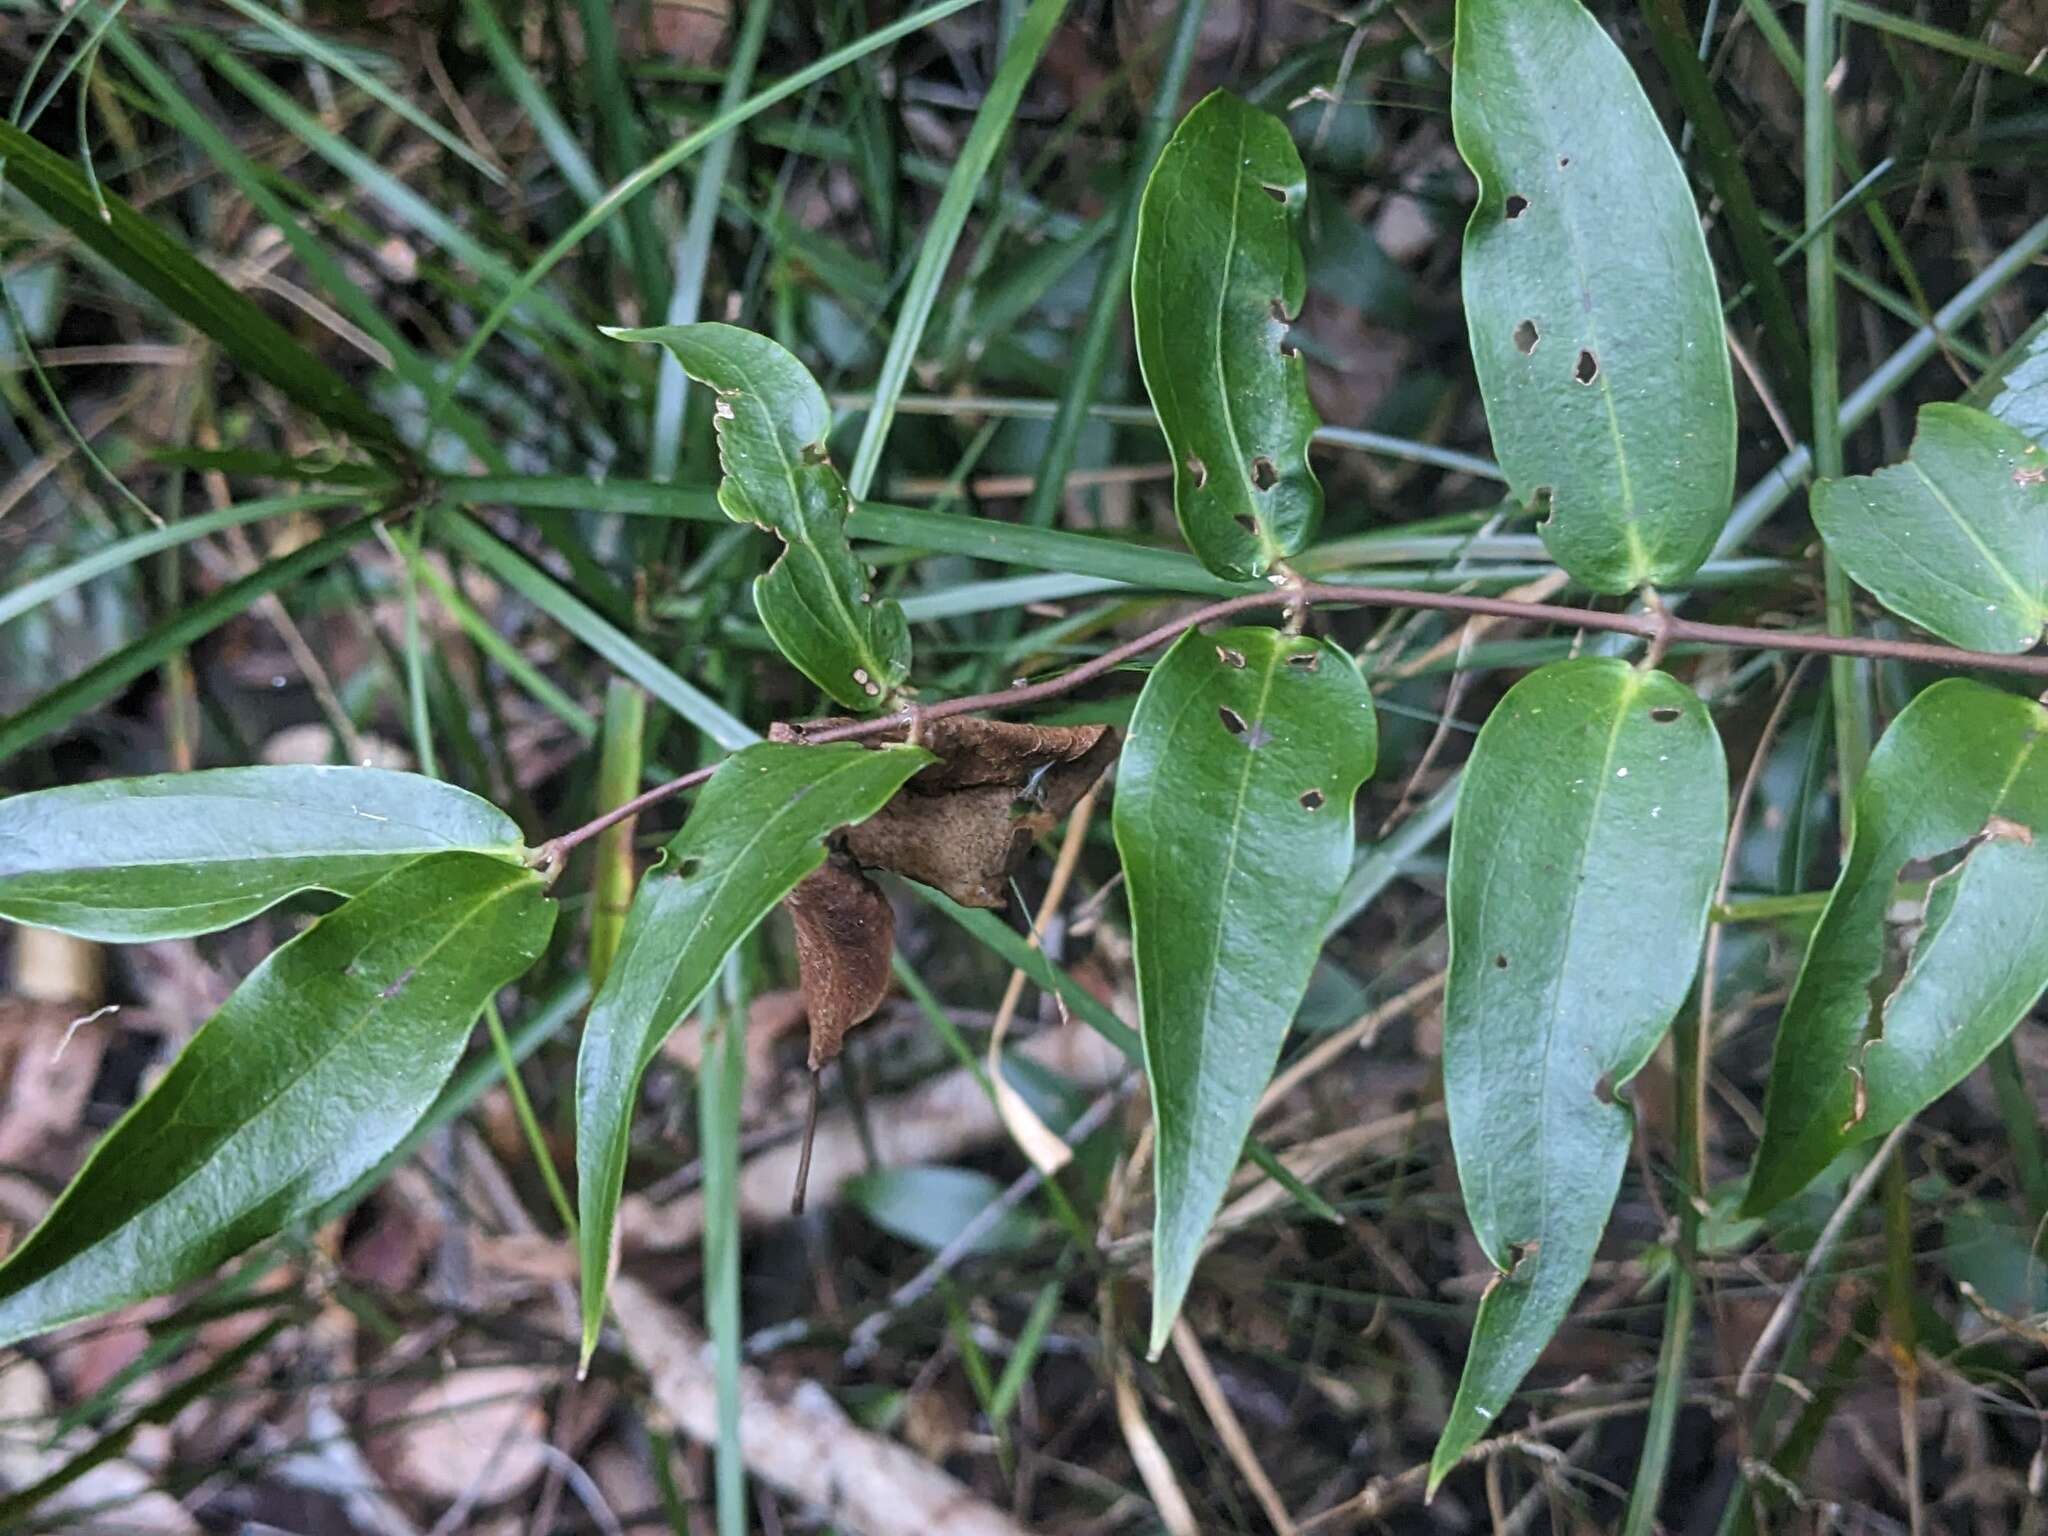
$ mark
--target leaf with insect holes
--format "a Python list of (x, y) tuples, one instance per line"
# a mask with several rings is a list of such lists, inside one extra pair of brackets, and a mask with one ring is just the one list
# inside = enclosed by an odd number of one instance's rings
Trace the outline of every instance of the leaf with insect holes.
[(1286, 338), (1306, 294), (1305, 265), (1297, 233), (1306, 199), (1306, 173), (1284, 122), (1219, 90), (1189, 111), (1162, 152), (1142, 195), (1131, 284), (1140, 368), (1174, 461), (1174, 504), (1187, 544), (1212, 572), (1234, 579), (1256, 578), (1309, 543), (1320, 520), (1323, 494), (1307, 458), (1317, 419), (1308, 395), (1303, 361)]
[(1317, 958), (1352, 859), (1354, 794), (1376, 765), (1377, 732), (1371, 695), (1350, 657), (1334, 644), (1258, 626), (1184, 635), (1152, 672), (1136, 706), (1119, 767), (1113, 826), (1128, 886), (1143, 1051), (1156, 1124), (1153, 1355), (1164, 1345)]
[(1812, 493), (1812, 516), (1829, 549), (1848, 574), (1890, 609), (1957, 646), (2005, 654), (2026, 651), (2039, 639), (2048, 615), (2048, 448), (1993, 415), (1963, 405), (1938, 403), (1922, 407), (1908, 460), (1869, 475), (1816, 483)]
[(1445, 1097), (1464, 1203), (1480, 1246), (1499, 1272), (1482, 1297), (1457, 1395), (1430, 1466), (1433, 1486), (1497, 1417), (1570, 1308), (1603, 1234), (1629, 1153), (1634, 1115), (1618, 1092), (1647, 1061), (1686, 996), (1697, 965), (1724, 838), (1728, 789), (1722, 747), (1709, 715), (1692, 691), (1661, 671), (1639, 671), (1615, 658), (1587, 658), (1548, 665), (1517, 683), (1495, 708), (1472, 747), (1453, 827), (1447, 894), (1450, 947), (1442, 1045)]
[(1876, 748), (1858, 790), (1846, 862), (1809, 943), (1797, 982), (1781, 1017), (1765, 1102), (1765, 1127), (1744, 1205), (1745, 1215), (1761, 1214), (1797, 1192), (1846, 1148), (1889, 1132), (1962, 1079), (2024, 1019), (2048, 982), (2048, 770), (2048, 709), (2031, 699), (1952, 678), (1922, 691), (1895, 720)]
[(702, 790), (693, 811), (635, 895), (613, 965), (591, 1007), (578, 1060), (576, 1089), (584, 1359), (593, 1351), (603, 1319), (616, 1214), (623, 1187), (633, 1111), (642, 1077), (664, 1039), (698, 1003), (729, 954), (772, 909), (827, 860), (824, 837), (877, 811), (932, 755), (908, 745), (871, 751), (854, 742), (813, 747), (759, 742), (725, 760)]
[(390, 458), (405, 452), (391, 424), (367, 404), (364, 394), (321, 361), (280, 324), (117, 194), (96, 186), (62, 156), (11, 124), (0, 122), (0, 161), (6, 165), (6, 184), (125, 277), (141, 287), (243, 367), (274, 386), (302, 409)]
[(315, 889), (348, 895), (426, 853), (466, 848), (517, 864), (524, 856), (520, 830), (502, 811), (462, 789), (421, 775), (365, 768), (296, 765), (223, 769), (77, 784), (0, 800), (0, 917), (109, 942), (158, 940), (206, 933), (244, 921), (295, 893)]
[(718, 502), (732, 520), (771, 532), (784, 542), (784, 552), (754, 586), (754, 602), (764, 626), (785, 657), (839, 704), (868, 714), (884, 707), (909, 673), (912, 642), (900, 604), (876, 599), (845, 532), (853, 501), (827, 454), (830, 404), (798, 358), (770, 338), (729, 325), (707, 323), (605, 331), (618, 340), (664, 344), (688, 375), (715, 393), (714, 417), (723, 475)]
[(195, 1036), (157, 1085), (106, 1134), (40, 1226), (0, 1266), (0, 1346), (183, 1285), (347, 1191), (408, 1133), (435, 1102), (487, 1001), (540, 957), (556, 912), (536, 872), (498, 858), (461, 850), (427, 854), (386, 874), (269, 955)]
[(1539, 531), (1551, 555), (1576, 581), (1604, 593), (1683, 581), (1703, 563), (1727, 519), (1734, 489), (1736, 415), (1719, 297), (1687, 178), (1625, 58), (1577, 0), (1458, 0), (1451, 111), (1456, 142), (1481, 188), (1463, 240), (1462, 290), (1475, 367), (1497, 456), (1518, 502), (1549, 507)]

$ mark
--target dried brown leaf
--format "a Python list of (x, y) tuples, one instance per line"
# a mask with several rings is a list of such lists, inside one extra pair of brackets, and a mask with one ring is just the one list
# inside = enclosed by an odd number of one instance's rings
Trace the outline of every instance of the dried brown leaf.
[(871, 1017), (887, 995), (895, 929), (893, 912), (879, 888), (846, 856), (836, 852), (793, 890), (784, 903), (794, 922), (801, 983), (809, 1019), (809, 1067), (814, 1073), (839, 1056), (846, 1031)]
[[(963, 716), (925, 721), (919, 742), (939, 759), (921, 771), (879, 813), (845, 833), (845, 849), (863, 866), (885, 869), (933, 887), (966, 907), (1000, 908), (1006, 904), (1009, 882), (1034, 841), (1060, 823), (1116, 755), (1119, 738), (1109, 726), (1041, 726)], [(905, 740), (905, 727), (866, 740), (877, 747)], [(798, 728), (776, 727), (776, 740), (803, 740)], [(815, 723), (821, 728), (850, 722), (828, 720)]]

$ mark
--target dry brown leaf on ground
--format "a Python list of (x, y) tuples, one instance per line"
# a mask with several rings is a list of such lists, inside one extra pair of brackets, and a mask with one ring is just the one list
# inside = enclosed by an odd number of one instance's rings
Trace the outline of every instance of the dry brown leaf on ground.
[(370, 1459), (394, 1487), (444, 1501), (465, 1500), (477, 1507), (501, 1503), (530, 1487), (546, 1466), (545, 1419), (541, 1406), (542, 1372), (513, 1364), (460, 1370), (409, 1390), (381, 1389), (369, 1395), (369, 1426), (374, 1433), (381, 1424), (394, 1426), (369, 1441)]
[[(760, 1370), (741, 1368), (741, 1449), (750, 1474), (791, 1498), (826, 1513), (836, 1527), (863, 1536), (1028, 1536), (1027, 1529), (973, 1494), (957, 1480), (895, 1442), (855, 1426), (824, 1388), (809, 1380), (779, 1391)], [(629, 1354), (649, 1378), (654, 1396), (684, 1434), (704, 1443), (718, 1439), (716, 1366), (708, 1341), (642, 1284), (623, 1274), (612, 1284), (613, 1311)]]

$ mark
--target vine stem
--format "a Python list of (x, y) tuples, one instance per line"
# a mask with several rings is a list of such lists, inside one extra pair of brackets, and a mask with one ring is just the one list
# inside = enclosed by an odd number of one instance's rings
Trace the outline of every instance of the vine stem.
[[(1261, 608), (1293, 609), (1308, 604), (1440, 610), (1626, 634), (1647, 640), (1660, 652), (1677, 643), (1909, 662), (1950, 669), (2002, 671), (2048, 681), (2048, 655), (2005, 655), (1970, 651), (1944, 645), (1861, 636), (1787, 631), (1693, 621), (1667, 610), (1607, 613), (1515, 599), (1348, 584), (1290, 583), (1271, 590), (1221, 600), (1174, 619), (1051, 678), (998, 691), (902, 708), (874, 718), (812, 729), (796, 728), (803, 744), (820, 744), (878, 736), (926, 721), (981, 711), (1002, 710), (1057, 698), (1202, 625)], [(597, 818), (539, 846), (531, 862), (552, 874), (573, 849), (611, 826), (707, 781), (719, 766), (714, 763), (654, 787)]]

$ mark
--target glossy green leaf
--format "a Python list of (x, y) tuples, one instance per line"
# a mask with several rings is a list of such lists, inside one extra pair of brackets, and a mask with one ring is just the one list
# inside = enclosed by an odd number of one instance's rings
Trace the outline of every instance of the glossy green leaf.
[(1466, 767), (1452, 837), (1447, 897), (1450, 937), (1443, 1052), (1446, 1104), (1465, 1205), (1480, 1246), (1500, 1272), (1482, 1298), (1455, 1403), (1432, 1462), (1431, 1480), (1440, 1479), (1501, 1411), (1564, 1317), (1590, 1267), (1627, 1162), (1634, 1116), (1618, 1091), (1649, 1058), (1688, 992), (1698, 960), (1725, 833), (1727, 786), (1721, 743), (1706, 710), (1691, 690), (1662, 672), (1637, 670), (1616, 658), (1587, 658), (1548, 665), (1511, 688), (1484, 725)]
[(46, 1218), (0, 1268), (0, 1345), (179, 1286), (314, 1210), (352, 1185), (426, 1113), (456, 1064), (478, 1013), (497, 990), (527, 969), (544, 949), (555, 914), (537, 874), (514, 863), (466, 851), (428, 854), (387, 874), (268, 956), (202, 1028), (159, 1084), (108, 1132)]
[(1153, 671), (1137, 704), (1120, 762), (1114, 806), (1114, 833), (1128, 884), (1142, 1038), (1156, 1130), (1152, 1352), (1157, 1355), (1183, 1302), (1201, 1246), (1244, 1146), (1255, 1108), (1304, 993), (1352, 859), (1354, 794), (1376, 765), (1377, 733), (1371, 695), (1347, 653), (1326, 642), (1250, 627), (1184, 635)]
[(298, 342), (283, 327), (120, 197), (94, 185), (63, 157), (9, 123), (0, 123), (0, 151), (8, 187), (21, 193), (81, 243), (149, 293), (254, 374), (266, 380), (311, 414), (371, 445), (393, 453), (401, 446), (390, 424), (366, 404), (361, 393)]
[(1812, 516), (1830, 551), (1849, 575), (1890, 609), (1958, 646), (2010, 654), (2031, 648), (2048, 620), (2048, 448), (1995, 416), (1962, 405), (1939, 403), (1922, 407), (1909, 459), (1868, 476), (1818, 482), (1812, 490)]
[(113, 943), (165, 939), (210, 932), (245, 920), (293, 894), (315, 888), (349, 896), (426, 853), (468, 849), (518, 864), (524, 852), (519, 827), (498, 809), (461, 788), (415, 774), (355, 767), (280, 766), (225, 769), (85, 783), (0, 799), (0, 917)]
[(727, 955), (796, 884), (825, 860), (823, 840), (831, 831), (874, 814), (932, 755), (906, 746), (869, 750), (854, 742), (816, 747), (761, 742), (729, 757), (705, 786), (688, 820), (641, 883), (626, 921), (620, 947), (587, 1021), (577, 1068), (579, 1210), (585, 1359), (594, 1347), (603, 1319), (617, 1205), (622, 1194), (633, 1111), (641, 1078), (663, 1040), (703, 997)]
[(1553, 557), (1579, 582), (1603, 593), (1682, 581), (1705, 560), (1730, 512), (1735, 462), (1735, 408), (1719, 298), (1687, 179), (1626, 60), (1578, 0), (1458, 0), (1453, 72), (1453, 125), (1457, 142), (1481, 189), (1463, 241), (1462, 287), (1473, 356), (1497, 455), (1517, 500), (1549, 509), (1539, 529)]
[(881, 709), (908, 675), (912, 645), (901, 609), (893, 600), (875, 601), (865, 572), (851, 552), (845, 525), (854, 504), (828, 456), (829, 404), (802, 362), (768, 337), (727, 325), (709, 322), (606, 332), (621, 340), (657, 342), (667, 347), (690, 377), (709, 386), (718, 397), (714, 412), (723, 475), (718, 502), (732, 520), (774, 533), (785, 543), (784, 554), (754, 585), (754, 599), (762, 622), (785, 657), (839, 704), (864, 713)]
[[(2026, 1016), (2048, 980), (2048, 710), (2031, 699), (1952, 678), (1924, 690), (1896, 719), (1874, 752), (1857, 795), (1848, 858), (1811, 940), (1795, 987), (1781, 1018), (1765, 1104), (1765, 1129), (1743, 1209), (1760, 1215), (1798, 1191), (1846, 1147), (1888, 1133), (1967, 1075)], [(1894, 905), (1900, 877), (1929, 877), (1924, 900), (1905, 912)]]
[(1320, 521), (1323, 494), (1307, 460), (1310, 438), (1318, 423), (1307, 393), (1304, 363), (1285, 337), (1304, 300), (1307, 278), (1297, 230), (1306, 199), (1306, 173), (1284, 122), (1220, 90), (1190, 111), (1160, 155), (1141, 202), (1132, 278), (1132, 301), (1140, 366), (1174, 462), (1174, 504), (1188, 545), (1212, 572), (1234, 579), (1254, 578), (1307, 545)]

